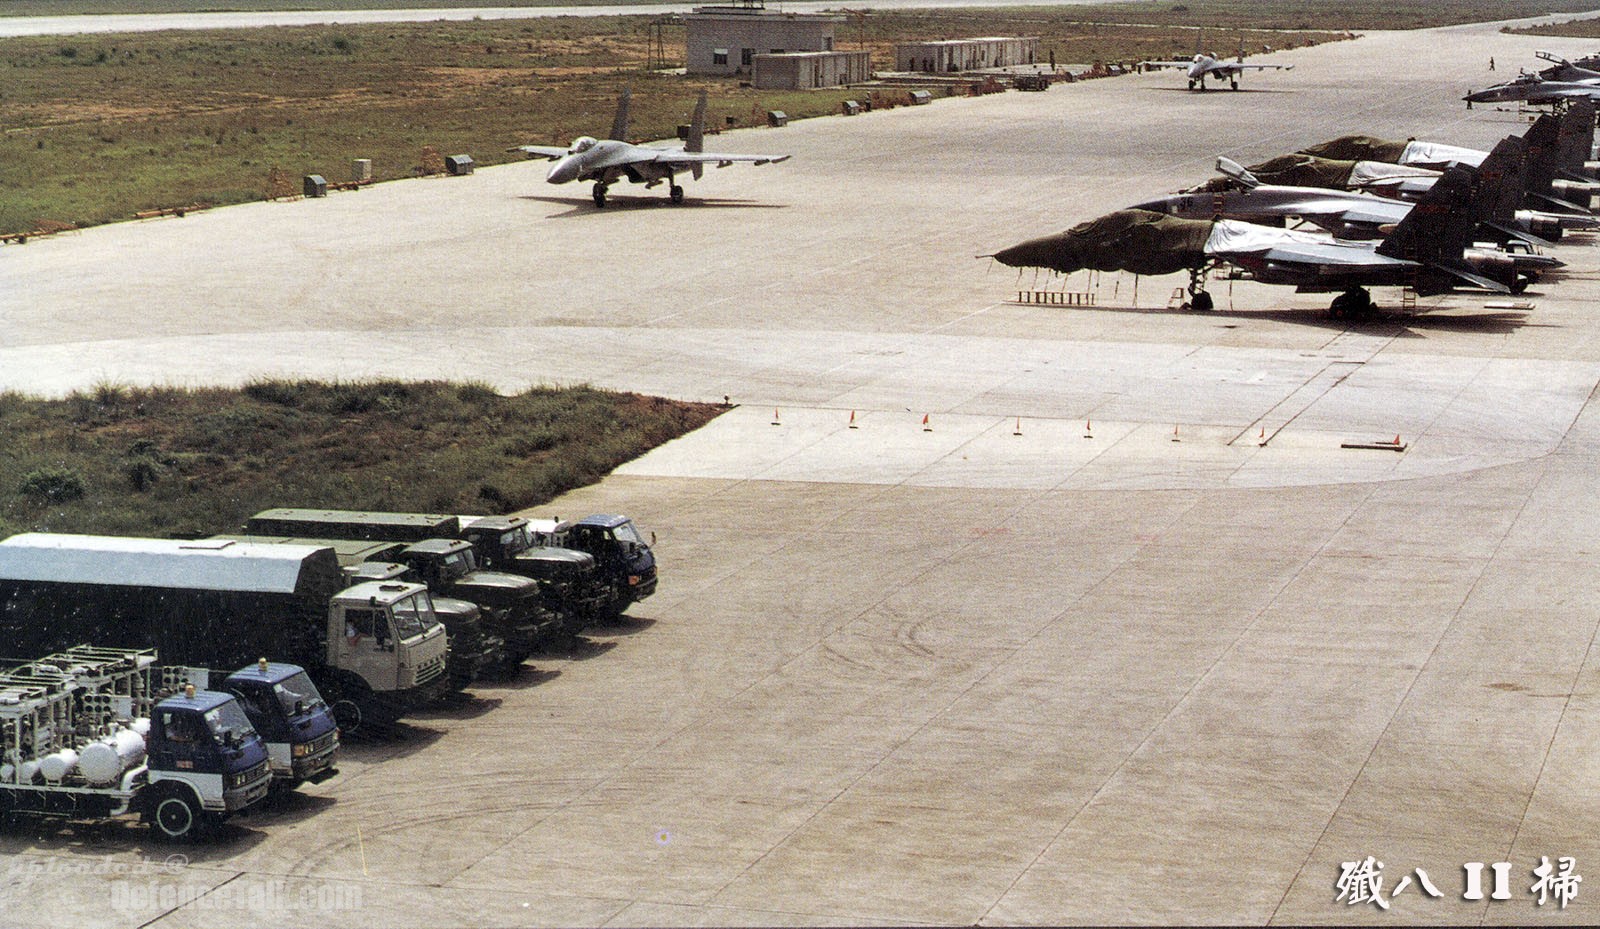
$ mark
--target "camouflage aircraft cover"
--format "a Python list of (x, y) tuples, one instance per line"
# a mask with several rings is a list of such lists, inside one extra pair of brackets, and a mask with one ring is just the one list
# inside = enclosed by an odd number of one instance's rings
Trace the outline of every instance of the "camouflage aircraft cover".
[(1199, 267), (1206, 262), (1205, 244), (1211, 233), (1211, 219), (1180, 219), (1144, 209), (1120, 209), (1113, 213), (1078, 224), (1066, 231), (1030, 240), (995, 253), (995, 261), (1014, 267), (1044, 267), (1066, 273), (1082, 270), (1123, 270), (1144, 275), (1161, 275)]
[(1044, 267), (1067, 274), (1078, 270), (1125, 271), (1142, 275), (1162, 275), (1202, 266), (1207, 262), (1206, 245), (1214, 224), (1208, 220), (1179, 219), (1146, 210), (1122, 210), (1075, 226), (1064, 232), (1027, 241), (996, 253), (993, 257), (1003, 264), (1014, 267)]
[(1329, 159), (1356, 161), (1367, 160), (1382, 161), (1394, 163), (1399, 161), (1409, 142), (1377, 139), (1372, 137), (1355, 135), (1342, 137), (1302, 149), (1302, 153)]
[[(1270, 185), (1338, 189), (1345, 189), (1356, 162), (1345, 160), (1333, 160), (1300, 153), (1294, 153), (1273, 158), (1246, 169), (1262, 183)], [(1237, 188), (1239, 182), (1227, 177), (1218, 177), (1186, 192), (1217, 192)]]

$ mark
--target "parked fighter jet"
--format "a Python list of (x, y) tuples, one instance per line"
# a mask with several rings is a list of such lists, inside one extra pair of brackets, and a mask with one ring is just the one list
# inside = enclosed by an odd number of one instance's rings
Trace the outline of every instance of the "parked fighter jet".
[[(1408, 286), (1427, 296), (1464, 287), (1499, 293), (1519, 291), (1527, 284), (1505, 252), (1470, 249), (1475, 221), (1469, 207), (1477, 177), (1476, 169), (1458, 166), (1446, 171), (1431, 191), (1382, 242), (1339, 242), (1317, 234), (1259, 226), (1232, 220), (1183, 220), (1139, 210), (1121, 211), (1054, 235), (1025, 242), (989, 256), (1011, 267), (1045, 267), (1066, 273), (1085, 268), (1155, 274), (1189, 270), (1192, 305), (1197, 310), (1211, 309), (1213, 299), (1202, 289), (1207, 270), (1220, 263), (1232, 264), (1262, 283), (1291, 285), (1304, 292), (1342, 292), (1329, 307), (1334, 315), (1364, 315), (1373, 309), (1367, 286)], [(1561, 262), (1544, 259), (1552, 268)]]
[[(1278, 226), (1297, 220), (1315, 225), (1342, 239), (1372, 239), (1383, 238), (1437, 180), (1440, 172), (1428, 171), (1428, 177), (1409, 176), (1396, 179), (1415, 182), (1420, 189), (1407, 200), (1323, 186), (1265, 184), (1251, 171), (1224, 157), (1217, 158), (1217, 168), (1226, 183), (1207, 183), (1202, 190), (1188, 191), (1136, 204), (1132, 207), (1190, 219), (1225, 218)], [(1595, 217), (1571, 217), (1571, 223), (1564, 226), (1559, 215), (1521, 209), (1524, 195), (1526, 145), (1520, 137), (1506, 137), (1483, 162), (1478, 175), (1484, 189), (1476, 198), (1481, 235), (1499, 242), (1518, 240), (1530, 245), (1546, 245), (1566, 228), (1592, 229), (1600, 224)]]
[[(1558, 189), (1556, 183), (1561, 180), (1568, 188), (1575, 186), (1585, 198), (1589, 195), (1582, 188), (1594, 181), (1585, 164), (1595, 128), (1595, 108), (1587, 99), (1572, 101), (1564, 115), (1545, 114), (1523, 135), (1529, 149), (1526, 188), (1529, 198), (1552, 210), (1584, 217), (1592, 215), (1587, 207), (1563, 198), (1567, 191)], [(1419, 140), (1391, 141), (1362, 136), (1347, 136), (1303, 149), (1301, 153), (1329, 159), (1349, 159), (1393, 162), (1410, 167), (1441, 170), (1455, 164), (1477, 166), (1489, 154), (1483, 151)]]
[(547, 174), (549, 183), (560, 184), (574, 180), (593, 181), (593, 199), (596, 207), (605, 207), (608, 186), (623, 178), (650, 188), (666, 180), (672, 203), (681, 203), (684, 197), (683, 188), (675, 182), (675, 175), (686, 172), (699, 179), (708, 163), (724, 168), (738, 161), (761, 165), (786, 161), (790, 156), (707, 153), (702, 150), (707, 96), (702, 91), (694, 113), (686, 143), (683, 148), (660, 148), (626, 143), (630, 92), (626, 90), (620, 96), (610, 138), (601, 141), (589, 136), (578, 137), (568, 148), (528, 145), (509, 149), (556, 161)]
[(1245, 51), (1241, 44), (1237, 61), (1223, 61), (1200, 51), (1200, 37), (1195, 36), (1195, 56), (1187, 61), (1139, 61), (1139, 70), (1146, 70), (1155, 67), (1179, 67), (1189, 74), (1189, 90), (1205, 90), (1205, 78), (1213, 77), (1220, 81), (1225, 77), (1234, 90), (1238, 90), (1238, 75), (1245, 70), (1294, 70), (1293, 64), (1245, 64)]
[(1575, 99), (1600, 100), (1600, 84), (1591, 79), (1577, 80), (1549, 80), (1538, 74), (1523, 74), (1510, 81), (1467, 94), (1462, 98), (1470, 109), (1474, 103), (1524, 102), (1535, 106), (1569, 101)]

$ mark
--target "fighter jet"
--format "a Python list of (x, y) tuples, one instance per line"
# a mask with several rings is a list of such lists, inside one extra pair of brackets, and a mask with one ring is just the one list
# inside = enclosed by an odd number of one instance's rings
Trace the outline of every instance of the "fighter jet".
[[(1217, 158), (1217, 168), (1226, 183), (1207, 183), (1202, 190), (1188, 191), (1139, 203), (1131, 207), (1189, 219), (1224, 218), (1282, 227), (1292, 221), (1310, 223), (1341, 239), (1375, 239), (1384, 237), (1412, 208), (1412, 204), (1436, 182), (1440, 172), (1428, 171), (1429, 177), (1405, 177), (1401, 180), (1417, 181), (1421, 190), (1409, 201), (1330, 187), (1265, 184), (1250, 170), (1225, 157)], [(1532, 246), (1549, 244), (1549, 238), (1559, 238), (1563, 228), (1560, 216), (1521, 209), (1524, 194), (1526, 144), (1515, 136), (1504, 139), (1480, 166), (1479, 177), (1484, 189), (1476, 198), (1481, 235), (1499, 242), (1516, 240)], [(1595, 229), (1595, 217), (1573, 217), (1569, 228)]]
[(702, 150), (707, 97), (704, 90), (700, 94), (685, 145), (681, 148), (665, 148), (637, 145), (626, 142), (630, 91), (624, 90), (619, 99), (610, 138), (602, 140), (587, 136), (576, 138), (568, 148), (532, 145), (519, 146), (509, 150), (556, 161), (547, 174), (548, 183), (561, 184), (574, 180), (594, 182), (592, 196), (597, 209), (605, 206), (609, 185), (623, 178), (650, 188), (666, 180), (671, 202), (680, 204), (684, 198), (683, 188), (674, 180), (677, 174), (686, 172), (699, 179), (708, 163), (724, 168), (736, 162), (748, 162), (758, 165), (786, 161), (790, 156), (709, 153)]
[[(1337, 241), (1318, 234), (1265, 227), (1233, 220), (1184, 220), (1140, 210), (1120, 211), (1055, 235), (1027, 241), (989, 256), (1009, 266), (1047, 268), (1065, 273), (1085, 268), (1159, 275), (1187, 269), (1194, 310), (1209, 310), (1214, 302), (1202, 287), (1207, 270), (1220, 263), (1232, 264), (1262, 283), (1291, 285), (1303, 292), (1339, 292), (1329, 310), (1336, 316), (1364, 316), (1374, 309), (1367, 286), (1409, 286), (1425, 296), (1468, 287), (1496, 293), (1520, 292), (1527, 284), (1505, 252), (1470, 248), (1476, 221), (1469, 207), (1478, 179), (1476, 169), (1458, 166), (1446, 171), (1428, 194), (1381, 243)], [(1551, 267), (1561, 264), (1553, 259), (1544, 259)]]
[(1547, 79), (1538, 74), (1523, 74), (1510, 81), (1481, 90), (1467, 93), (1463, 98), (1470, 109), (1474, 103), (1523, 102), (1534, 106), (1561, 103), (1575, 99), (1600, 100), (1600, 79), (1560, 80)]
[(1245, 70), (1291, 70), (1294, 65), (1262, 64), (1245, 64), (1242, 51), (1235, 61), (1219, 60), (1211, 55), (1200, 52), (1197, 47), (1196, 54), (1188, 61), (1141, 61), (1138, 66), (1140, 70), (1174, 68), (1185, 70), (1188, 78), (1188, 89), (1206, 91), (1206, 77), (1229, 80), (1231, 89), (1237, 91), (1239, 75)]
[[(1587, 207), (1561, 197), (1570, 189), (1587, 198), (1593, 179), (1585, 164), (1595, 128), (1595, 105), (1585, 99), (1572, 101), (1563, 115), (1545, 114), (1524, 135), (1528, 150), (1526, 189), (1528, 198), (1551, 210), (1586, 218), (1593, 215)], [(1301, 150), (1302, 154), (1337, 160), (1371, 160), (1397, 163), (1409, 167), (1442, 170), (1456, 164), (1477, 166), (1490, 154), (1484, 151), (1420, 140), (1392, 141), (1362, 136), (1347, 136)], [(1410, 189), (1413, 196), (1421, 185), (1400, 183), (1390, 189)], [(1559, 180), (1566, 189), (1556, 188)]]

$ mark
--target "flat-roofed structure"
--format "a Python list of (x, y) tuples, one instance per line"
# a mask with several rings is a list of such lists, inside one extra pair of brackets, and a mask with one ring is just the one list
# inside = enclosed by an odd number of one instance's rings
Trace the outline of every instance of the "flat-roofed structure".
[(1037, 61), (1039, 37), (981, 37), (976, 38), (896, 44), (894, 53), (896, 70), (944, 73), (1033, 64)]
[(866, 81), (871, 78), (870, 51), (794, 52), (776, 54), (762, 54), (754, 56), (752, 83), (757, 89), (774, 89), (791, 90), (833, 87)]
[(686, 30), (686, 71), (691, 74), (753, 74), (755, 56), (796, 52), (828, 52), (833, 50), (836, 27), (845, 17), (838, 15), (787, 13), (766, 10), (759, 4), (699, 6), (683, 17)]

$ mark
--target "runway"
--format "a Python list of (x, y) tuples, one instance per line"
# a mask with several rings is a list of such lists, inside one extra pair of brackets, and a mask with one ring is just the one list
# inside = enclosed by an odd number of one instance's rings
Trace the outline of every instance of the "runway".
[[(1563, 243), (1564, 279), (1509, 301), (1466, 295), (1430, 299), (1367, 323), (1328, 320), (1326, 296), (1216, 280), (1217, 313), (1167, 310), (1182, 277), (1037, 280), (974, 257), (1206, 178), (1218, 153), (1249, 163), (1348, 133), (1488, 147), (1528, 119), (1458, 102), (1542, 49), (1581, 55), (1584, 41), (1514, 38), (1477, 26), (1368, 36), (1264, 58), (1296, 69), (1246, 77), (1241, 92), (1187, 93), (1180, 75), (1156, 73), (722, 134), (706, 147), (796, 156), (784, 164), (711, 171), (673, 208), (662, 191), (620, 186), (597, 212), (585, 187), (545, 185), (543, 162), (101, 228), (0, 249), (0, 387), (57, 393), (99, 382), (237, 383), (259, 376), (475, 378), (506, 388), (577, 382), (736, 405), (725, 416), (539, 512), (625, 512), (658, 533), (662, 591), (576, 655), (536, 657), (519, 680), (474, 689), (476, 700), (422, 717), (396, 742), (351, 746), (341, 775), (174, 862), (136, 826), (0, 835), (0, 922), (97, 926), (1288, 923), (1600, 923), (1596, 894), (1583, 888), (1564, 909), (1529, 892), (1541, 856), (1600, 862), (1598, 704), (1600, 500), (1600, 251)], [(1382, 860), (1384, 908), (1338, 898), (1343, 864)], [(1463, 899), (1466, 863), (1511, 862), (1511, 900)], [(1036, 287), (1093, 294), (1093, 307), (1018, 305), (1015, 296)]]

